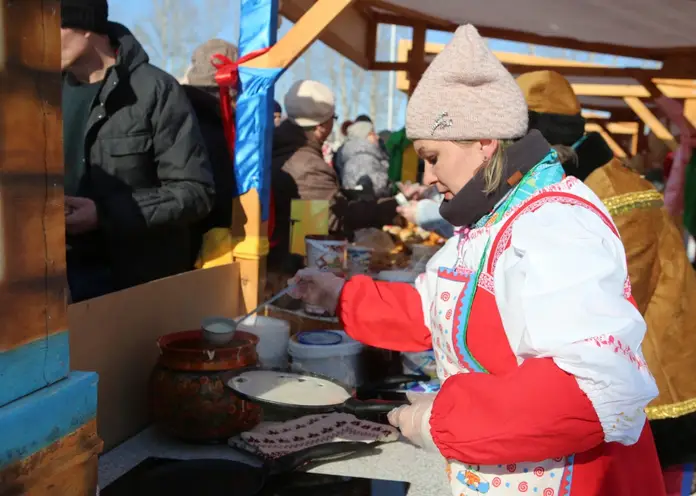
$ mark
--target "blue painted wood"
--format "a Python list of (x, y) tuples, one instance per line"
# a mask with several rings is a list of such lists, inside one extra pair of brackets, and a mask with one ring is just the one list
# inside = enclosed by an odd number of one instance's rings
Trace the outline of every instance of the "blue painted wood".
[[(271, 168), (271, 151), (273, 131), (274, 84), (285, 69), (262, 69), (248, 68), (241, 66), (239, 70), (239, 91), (236, 102), (236, 136), (234, 173), (236, 178), (237, 194), (241, 195), (255, 188), (260, 196), (262, 220), (267, 220), (269, 215)], [(245, 21), (240, 23), (239, 52), (241, 56), (275, 45), (277, 38), (278, 6), (279, 0), (242, 0), (240, 4), (240, 18)]]
[(48, 337), (44, 337), (11, 350), (0, 352), (0, 407), (18, 399), (66, 377), (69, 372), (69, 336), (67, 330)]
[(96, 417), (98, 374), (89, 372), (71, 372), (68, 377), (38, 391), (0, 408), (0, 468), (27, 457), (48, 446)]

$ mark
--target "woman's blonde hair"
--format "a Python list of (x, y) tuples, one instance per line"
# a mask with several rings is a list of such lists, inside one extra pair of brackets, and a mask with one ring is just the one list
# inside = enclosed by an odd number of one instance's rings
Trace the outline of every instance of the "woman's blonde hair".
[[(498, 145), (492, 156), (486, 163), (482, 165), (482, 172), (484, 180), (484, 193), (489, 194), (497, 190), (503, 180), (503, 173), (506, 157), (505, 151), (515, 141), (510, 139), (498, 140)], [(471, 145), (475, 141), (460, 141), (459, 144), (464, 145)]]

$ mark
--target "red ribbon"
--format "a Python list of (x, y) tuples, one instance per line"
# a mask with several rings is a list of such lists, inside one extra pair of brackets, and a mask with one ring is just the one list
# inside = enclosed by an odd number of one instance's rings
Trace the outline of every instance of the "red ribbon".
[[(215, 79), (220, 88), (220, 101), (222, 116), (224, 130), (230, 154), (233, 160), (235, 156), (236, 128), (235, 117), (232, 112), (232, 98), (230, 94), (231, 89), (237, 90), (239, 82), (239, 66), (244, 63), (260, 56), (269, 51), (270, 47), (251, 52), (235, 61), (221, 54), (214, 54), (211, 58), (211, 63), (217, 70)], [(275, 207), (272, 194), (271, 192), (269, 207), (268, 234), (269, 240), (273, 233), (275, 225)], [(278, 244), (271, 242), (271, 245)]]
[(211, 63), (217, 70), (215, 78), (220, 88), (220, 101), (224, 128), (231, 156), (234, 157), (236, 134), (236, 129), (234, 116), (232, 112), (232, 99), (230, 93), (231, 89), (238, 90), (239, 74), (238, 69), (240, 65), (261, 55), (269, 51), (270, 47), (249, 53), (235, 62), (221, 54), (214, 54), (211, 58)]

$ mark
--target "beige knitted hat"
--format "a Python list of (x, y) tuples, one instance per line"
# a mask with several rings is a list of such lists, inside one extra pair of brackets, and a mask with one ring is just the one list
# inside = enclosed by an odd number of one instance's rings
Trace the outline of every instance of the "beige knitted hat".
[(335, 110), (335, 100), (333, 92), (326, 86), (316, 81), (308, 80), (301, 80), (294, 83), (285, 95), (284, 103), (285, 109), (289, 119), (296, 124), (303, 127), (310, 127), (317, 126), (333, 118)]
[(233, 44), (221, 39), (211, 39), (198, 46), (193, 52), (191, 60), (191, 65), (188, 70), (185, 77), (188, 84), (195, 86), (218, 86), (215, 77), (217, 70), (213, 65), (211, 59), (214, 55), (220, 54), (234, 61), (238, 58), (238, 48)]
[(428, 67), (408, 103), (406, 125), (407, 135), (411, 140), (422, 139), (449, 141), (458, 141), (482, 139), (512, 139), (526, 135), (528, 124), (528, 110), (522, 91), (510, 74), (490, 50), (473, 25), (465, 25), (458, 28), (450, 42)]

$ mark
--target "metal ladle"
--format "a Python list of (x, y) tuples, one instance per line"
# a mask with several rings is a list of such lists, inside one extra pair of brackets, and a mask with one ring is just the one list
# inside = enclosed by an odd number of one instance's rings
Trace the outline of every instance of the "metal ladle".
[(236, 320), (223, 318), (212, 318), (207, 321), (211, 324), (218, 323), (222, 323), (229, 328), (223, 332), (217, 332), (207, 329), (208, 326), (204, 322), (203, 329), (203, 334), (205, 339), (210, 343), (219, 345), (229, 343), (233, 338), (238, 326), (248, 318), (262, 310), (266, 306), (276, 301), (296, 287), (297, 284), (291, 284), (246, 314)]

